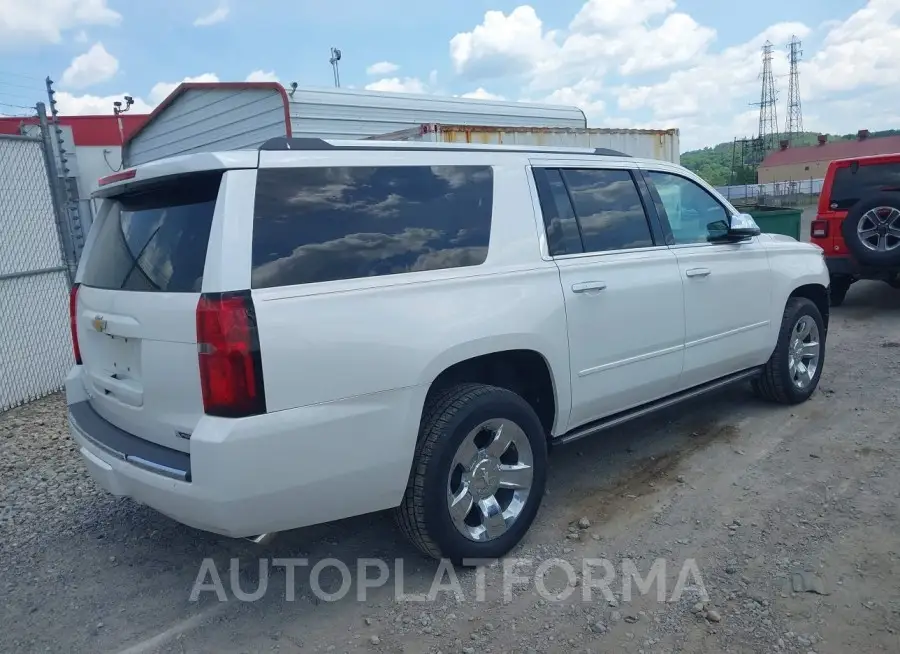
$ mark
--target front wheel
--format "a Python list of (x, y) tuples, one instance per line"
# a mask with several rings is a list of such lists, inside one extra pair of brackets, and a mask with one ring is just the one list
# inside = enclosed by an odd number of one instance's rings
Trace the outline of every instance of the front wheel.
[(796, 404), (806, 401), (816, 389), (821, 375), (824, 362), (826, 330), (821, 313), (815, 303), (806, 298), (796, 297), (789, 299), (784, 312), (778, 339), (775, 349), (759, 377), (753, 380), (753, 387), (757, 394), (765, 399), (783, 404)]
[(455, 564), (466, 565), (465, 559), (495, 559), (504, 555), (522, 539), (536, 516), (545, 488), (547, 461), (547, 441), (541, 422), (530, 405), (515, 393), (498, 387), (472, 383), (453, 386), (439, 392), (427, 402), (422, 420), (413, 468), (402, 503), (395, 512), (398, 524), (407, 537), (424, 553), (435, 558), (448, 558)]

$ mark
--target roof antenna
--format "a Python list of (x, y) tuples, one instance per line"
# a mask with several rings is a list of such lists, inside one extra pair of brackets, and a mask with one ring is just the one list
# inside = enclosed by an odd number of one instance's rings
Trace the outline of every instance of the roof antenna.
[(296, 81), (292, 82), (291, 82), (290, 86), (291, 90), (289, 91), (289, 95), (292, 99), (298, 87), (298, 83)]

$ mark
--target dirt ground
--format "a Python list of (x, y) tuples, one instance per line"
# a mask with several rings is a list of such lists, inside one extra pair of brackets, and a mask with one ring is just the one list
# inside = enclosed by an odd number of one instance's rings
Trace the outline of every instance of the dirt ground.
[[(527, 539), (511, 556), (532, 558), (532, 573), (542, 561), (559, 557), (581, 572), (585, 559), (604, 558), (618, 573), (629, 559), (644, 577), (659, 558), (666, 562), (667, 591), (661, 603), (655, 592), (625, 596), (620, 574), (610, 586), (615, 596), (585, 598), (586, 578), (566, 597), (563, 570), (557, 566), (546, 577), (551, 599), (536, 583), (525, 583), (503, 598), (504, 569), (499, 564), (482, 571), (486, 597), (478, 598), (479, 576), (473, 571), (459, 572), (459, 596), (444, 591), (427, 602), (398, 599), (398, 593), (427, 592), (439, 567), (406, 545), (386, 515), (374, 515), (288, 533), (263, 548), (190, 530), (130, 501), (105, 495), (86, 476), (66, 432), (63, 399), (54, 396), (0, 416), (0, 652), (240, 653), (245, 652), (382, 652), (403, 653), (596, 652), (656, 653), (771, 652), (900, 652), (900, 420), (900, 293), (881, 283), (858, 283), (833, 315), (820, 390), (804, 405), (785, 409), (759, 402), (742, 386), (552, 452), (548, 497)], [(305, 557), (311, 564), (332, 557), (345, 562), (356, 580), (361, 556), (389, 560), (390, 582), (357, 601), (358, 585), (336, 602), (321, 600), (300, 568), (289, 589), (283, 566), (270, 571), (266, 593), (254, 603), (234, 598), (235, 580), (246, 593), (257, 587), (259, 558)], [(189, 599), (204, 558), (212, 558), (228, 596), (224, 603), (209, 591)], [(671, 587), (690, 558), (703, 578), (692, 576), (678, 598)], [(319, 577), (324, 592), (336, 592), (342, 580), (333, 566)], [(234, 581), (229, 576), (229, 559), (237, 557), (241, 567)], [(403, 566), (402, 589), (396, 587), (398, 557)]]

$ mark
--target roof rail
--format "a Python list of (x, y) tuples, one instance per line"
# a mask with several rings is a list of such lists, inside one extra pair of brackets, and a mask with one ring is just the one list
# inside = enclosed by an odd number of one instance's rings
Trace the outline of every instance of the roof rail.
[[(535, 153), (559, 154), (571, 149), (580, 149), (561, 146), (556, 148), (517, 146), (489, 145), (465, 147), (468, 144), (449, 144), (457, 147), (443, 148), (436, 143), (432, 145), (426, 142), (386, 141), (356, 141), (336, 144), (321, 138), (274, 137), (259, 145), (259, 151), (286, 151), (290, 150), (303, 151), (346, 150), (350, 151), (363, 150), (404, 150), (427, 151), (448, 151), (499, 152), (517, 151)], [(594, 148), (593, 154), (600, 156), (631, 157), (631, 155), (607, 148)]]

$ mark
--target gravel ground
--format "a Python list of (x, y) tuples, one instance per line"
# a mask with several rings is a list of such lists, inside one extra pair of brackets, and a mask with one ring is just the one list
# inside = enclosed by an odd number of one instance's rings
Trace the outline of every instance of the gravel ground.
[[(606, 558), (617, 573), (608, 598), (595, 589), (587, 601), (588, 580), (579, 577), (567, 596), (564, 571), (556, 566), (545, 576), (549, 598), (532, 582), (503, 597), (503, 568), (498, 564), (483, 571), (485, 598), (478, 598), (479, 577), (472, 571), (458, 573), (460, 596), (444, 591), (430, 602), (398, 601), (396, 558), (402, 560), (404, 593), (427, 592), (438, 571), (437, 564), (416, 555), (382, 514), (286, 533), (263, 549), (188, 529), (128, 500), (118, 500), (98, 490), (86, 475), (66, 431), (63, 399), (55, 396), (0, 415), (0, 587), (3, 591), (0, 652), (357, 652), (453, 653), (524, 652), (798, 652), (900, 652), (900, 427), (896, 412), (900, 374), (900, 294), (880, 283), (859, 283), (852, 288), (843, 307), (835, 308), (821, 389), (806, 404), (788, 409), (760, 403), (741, 387), (554, 451), (547, 500), (525, 543), (512, 556), (534, 559), (519, 572), (533, 574), (540, 561), (562, 558), (580, 572), (585, 559)], [(350, 594), (334, 602), (318, 600), (301, 569), (289, 589), (282, 566), (269, 573), (267, 592), (256, 602), (237, 601), (234, 580), (247, 592), (256, 589), (258, 557), (306, 557), (311, 564), (333, 556), (347, 563), (355, 580), (359, 556), (391, 560), (389, 583), (358, 602), (356, 581)], [(659, 557), (666, 561), (664, 602), (657, 601), (656, 591), (625, 597), (620, 573), (627, 558), (644, 577)], [(189, 601), (203, 559), (213, 559), (229, 599), (219, 603), (211, 591)], [(707, 595), (692, 576), (679, 597), (673, 597), (676, 581), (685, 560), (694, 559)], [(341, 585), (337, 570), (330, 568), (320, 576), (323, 590), (334, 593)], [(241, 563), (235, 580), (228, 577), (231, 558)]]

